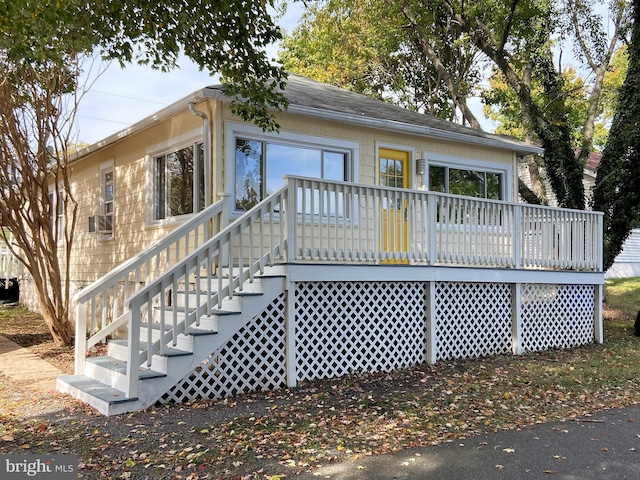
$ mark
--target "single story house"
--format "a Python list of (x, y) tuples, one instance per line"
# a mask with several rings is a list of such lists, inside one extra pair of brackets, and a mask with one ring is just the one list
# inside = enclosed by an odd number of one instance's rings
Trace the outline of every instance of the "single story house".
[[(335, 377), (353, 372), (387, 371), (426, 362), (569, 347), (602, 340), (602, 215), (597, 213), (527, 205), (517, 201), (517, 167), (522, 156), (543, 153), (538, 147), (457, 125), (291, 74), (284, 92), (290, 104), (287, 111), (275, 113), (281, 130), (270, 134), (233, 116), (220, 85), (205, 88), (79, 153), (71, 178), (83, 225), (77, 233), (72, 263), (76, 310), (76, 372), (58, 378), (58, 387), (109, 415), (144, 408), (155, 403), (178, 402), (293, 386), (302, 381)], [(99, 342), (108, 342), (108, 357), (87, 357), (87, 351)]]

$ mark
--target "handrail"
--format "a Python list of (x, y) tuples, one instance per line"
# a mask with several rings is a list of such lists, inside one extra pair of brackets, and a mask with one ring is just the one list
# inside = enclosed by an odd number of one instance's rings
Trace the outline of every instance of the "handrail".
[(375, 263), (400, 263), (467, 266), (494, 268), (564, 269), (599, 271), (600, 267), (602, 213), (532, 205), (426, 191), (330, 181), (315, 178), (289, 177), (294, 194), (293, 204), (297, 206), (297, 229), (291, 230), (295, 236), (287, 239), (294, 261)]
[(124, 300), (173, 264), (184, 257), (188, 257), (199, 245), (226, 224), (227, 200), (225, 198), (206, 208), (173, 230), (158, 242), (137, 254), (77, 293), (73, 299), (76, 303), (76, 332), (89, 332), (90, 336), (76, 334), (75, 371), (79, 375), (84, 372), (87, 349), (103, 340), (120, 326), (125, 325), (129, 314), (124, 308)]
[[(129, 322), (127, 373), (129, 381), (127, 395), (132, 397), (137, 395), (138, 368), (145, 362), (150, 366), (153, 354), (162, 353), (170, 341), (175, 344), (177, 336), (193, 324), (198, 325), (201, 317), (211, 314), (215, 307), (221, 308), (223, 300), (232, 298), (236, 287), (241, 290), (245, 281), (252, 281), (257, 273), (264, 272), (265, 265), (272, 265), (275, 257), (282, 257), (282, 251), (286, 206), (289, 188), (287, 184), (278, 191), (271, 194), (203, 244), (188, 257), (180, 261), (125, 301), (125, 308), (130, 311)], [(185, 292), (184, 316), (180, 321), (176, 317), (178, 299), (175, 285), (193, 283), (195, 300), (190, 300), (190, 292)], [(140, 330), (144, 318), (147, 325), (147, 349), (140, 355)], [(260, 234), (257, 257), (252, 247), (256, 229)], [(154, 341), (151, 325), (156, 325), (159, 339)], [(244, 248), (243, 240), (248, 234), (251, 244)], [(173, 312), (169, 325), (165, 311)], [(277, 215), (279, 219), (277, 230), (273, 218)], [(159, 317), (154, 323), (154, 312), (159, 312)]]
[(166, 246), (173, 244), (189, 235), (196, 229), (223, 212), (225, 201), (224, 199), (204, 209), (196, 215), (173, 230), (159, 241), (140, 252), (116, 267), (112, 270), (75, 294), (72, 301), (83, 303), (98, 291), (101, 290), (103, 285), (114, 281), (118, 281), (128, 273), (146, 263), (153, 257), (166, 250)]

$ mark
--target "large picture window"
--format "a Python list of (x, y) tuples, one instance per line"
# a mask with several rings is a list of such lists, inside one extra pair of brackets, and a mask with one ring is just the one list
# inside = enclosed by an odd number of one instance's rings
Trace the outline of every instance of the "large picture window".
[(265, 141), (254, 140), (243, 138), (236, 138), (235, 159), (235, 210), (247, 211), (284, 184), (283, 176), (287, 174), (340, 181), (347, 181), (347, 171), (348, 153), (336, 150), (294, 145), (288, 145)]
[(197, 143), (157, 156), (153, 157), (154, 177), (154, 193), (155, 197), (154, 214), (154, 219), (158, 220), (190, 214), (201, 210), (204, 206), (204, 152), (202, 143)]
[(503, 185), (504, 181), (504, 174), (500, 173), (441, 166), (429, 166), (429, 190), (433, 191), (486, 199), (500, 200), (504, 199)]

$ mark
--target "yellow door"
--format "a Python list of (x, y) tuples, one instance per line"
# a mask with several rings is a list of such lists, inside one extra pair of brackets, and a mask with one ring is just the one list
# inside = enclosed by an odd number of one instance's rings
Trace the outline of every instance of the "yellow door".
[[(408, 244), (407, 231), (407, 199), (398, 191), (390, 191), (383, 196), (380, 205), (380, 243), (383, 253), (383, 263), (408, 263), (407, 259), (402, 260), (402, 253), (406, 253)], [(378, 154), (379, 182), (381, 186), (407, 189), (409, 185), (409, 152), (380, 148)]]

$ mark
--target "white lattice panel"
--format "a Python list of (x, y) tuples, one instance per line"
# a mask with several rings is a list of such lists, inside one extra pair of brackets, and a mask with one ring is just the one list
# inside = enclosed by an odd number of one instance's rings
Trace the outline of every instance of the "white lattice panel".
[(456, 358), (473, 358), (510, 352), (512, 347), (511, 320), (511, 290), (509, 284), (437, 282), (435, 295), (436, 301), (435, 309), (436, 335), (436, 360)]
[(237, 333), (232, 338), (225, 346), (220, 348), (206, 359), (193, 371), (174, 386), (160, 399), (159, 403), (177, 402), (181, 403), (197, 399), (207, 399), (220, 398), (253, 391), (266, 391), (286, 387), (285, 346), (285, 294), (283, 293), (268, 306), (261, 314), (257, 316)]
[(296, 298), (295, 302), (297, 375), (298, 380), (330, 378), (356, 372), (390, 371), (423, 362), (425, 358), (425, 285), (418, 282), (305, 282), (296, 284)]
[(554, 348), (567, 348), (588, 343), (594, 340), (594, 287), (590, 285), (561, 285), (539, 284), (522, 284), (521, 292), (522, 344), (524, 351), (536, 351)]

